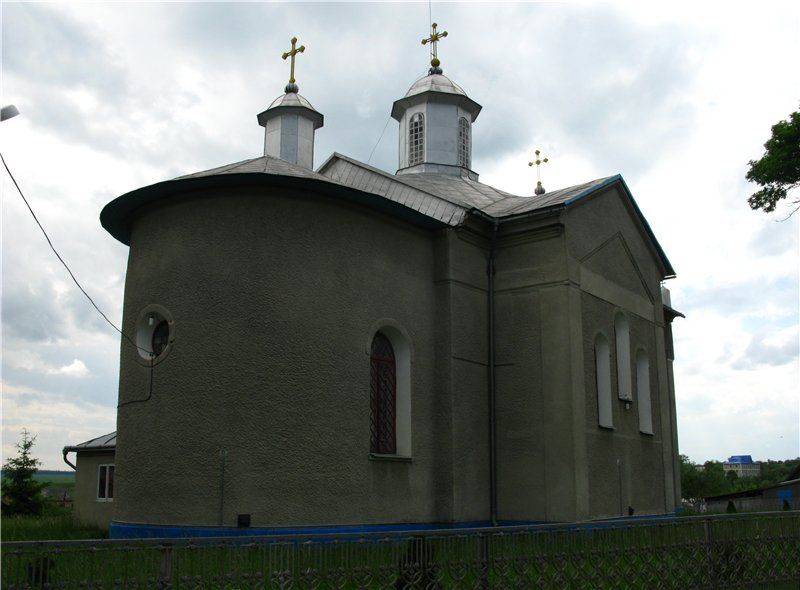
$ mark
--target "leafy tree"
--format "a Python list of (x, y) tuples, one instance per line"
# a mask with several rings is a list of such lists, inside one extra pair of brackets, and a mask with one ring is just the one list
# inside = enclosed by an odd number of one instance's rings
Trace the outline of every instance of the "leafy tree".
[[(750, 168), (746, 175), (746, 179), (763, 187), (749, 197), (748, 202), (752, 209), (762, 209), (766, 212), (774, 211), (778, 202), (787, 197), (787, 192), (800, 186), (800, 110), (790, 114), (788, 120), (779, 122), (772, 126), (772, 136), (764, 145), (766, 151), (761, 159), (749, 162)], [(791, 202), (799, 205), (791, 212), (794, 213), (800, 206), (800, 198)]]
[(2, 514), (7, 515), (37, 515), (41, 513), (46, 501), (41, 491), (47, 485), (36, 481), (32, 478), (41, 462), (30, 454), (36, 438), (27, 431), (23, 428), (21, 441), (15, 445), (18, 452), (16, 457), (8, 459), (2, 466)]

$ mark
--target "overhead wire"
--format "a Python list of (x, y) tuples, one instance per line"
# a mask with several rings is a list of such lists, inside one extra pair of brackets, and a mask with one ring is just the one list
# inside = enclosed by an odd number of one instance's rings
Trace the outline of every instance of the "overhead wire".
[(126, 340), (132, 345), (138, 349), (152, 355), (153, 351), (143, 348), (138, 345), (126, 334), (110, 320), (84, 288), (78, 280), (73, 272), (55, 247), (47, 232), (38, 218), (24, 194), (10, 169), (1, 152), (0, 158), (8, 174), (31, 215), (44, 236), (50, 248), (55, 255), (66, 270), (74, 283), (103, 319)]

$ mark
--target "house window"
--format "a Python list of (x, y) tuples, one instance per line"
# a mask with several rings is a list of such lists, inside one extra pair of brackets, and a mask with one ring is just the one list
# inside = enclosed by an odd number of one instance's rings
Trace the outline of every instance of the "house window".
[(115, 466), (112, 464), (98, 465), (97, 500), (109, 502), (113, 500), (114, 494), (114, 474)]
[(633, 401), (632, 392), (632, 381), (629, 322), (623, 314), (618, 313), (615, 318), (615, 337), (618, 395), (619, 398), (627, 401)]
[(459, 119), (458, 154), (458, 165), (468, 168), (470, 167), (470, 127), (466, 118), (462, 117)]
[(653, 434), (652, 411), (651, 406), (649, 358), (644, 350), (639, 350), (636, 355), (637, 379), (637, 396), (639, 420), (639, 431), (646, 434)]
[(598, 422), (601, 427), (609, 428), (613, 428), (612, 407), (611, 378), (610, 353), (610, 348), (607, 339), (602, 334), (598, 334), (595, 339), (595, 365), (596, 371), (595, 375), (598, 406)]
[(424, 159), (424, 117), (422, 113), (416, 113), (411, 117), (409, 127), (409, 161), (408, 165), (411, 166), (422, 163)]
[(397, 450), (396, 439), (396, 424), (397, 376), (395, 354), (390, 340), (381, 332), (377, 332), (372, 341), (370, 357), (370, 420), (371, 433), (370, 452), (375, 454), (388, 455), (395, 455)]

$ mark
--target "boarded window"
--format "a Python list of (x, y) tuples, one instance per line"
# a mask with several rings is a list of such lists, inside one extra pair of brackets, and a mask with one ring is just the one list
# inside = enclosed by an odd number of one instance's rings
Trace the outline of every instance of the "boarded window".
[(601, 427), (613, 428), (612, 406), (610, 354), (610, 348), (607, 340), (602, 334), (598, 334), (595, 340), (596, 392), (597, 390), (598, 412), (598, 422)]
[(470, 167), (470, 125), (466, 118), (462, 117), (459, 119), (458, 134), (458, 165), (468, 168)]
[(371, 347), (370, 364), (370, 419), (371, 433), (370, 452), (377, 454), (396, 454), (396, 364), (394, 351), (388, 338), (379, 331), (373, 339)]
[(424, 117), (422, 113), (416, 113), (411, 117), (409, 125), (409, 160), (408, 165), (411, 166), (422, 163), (424, 159)]
[(653, 434), (652, 412), (651, 404), (649, 359), (645, 350), (639, 350), (636, 357), (637, 375), (637, 396), (639, 420), (639, 428), (640, 432), (648, 434)]
[(632, 377), (631, 364), (630, 341), (630, 332), (629, 323), (626, 317), (621, 313), (616, 315), (615, 320), (615, 335), (617, 376), (618, 394), (619, 398), (628, 401), (632, 401)]

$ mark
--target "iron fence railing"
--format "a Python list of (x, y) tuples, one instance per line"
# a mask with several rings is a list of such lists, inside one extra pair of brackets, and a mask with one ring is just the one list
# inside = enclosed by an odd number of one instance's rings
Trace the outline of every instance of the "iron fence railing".
[(591, 589), (604, 588), (677, 589), (703, 588), (716, 589), (763, 587), (794, 587), (800, 580), (800, 511), (762, 514), (597, 522), (562, 525), (526, 526), (383, 534), (355, 534), (273, 537), (22, 542), (2, 543), (2, 588), (7, 590), (38, 589), (259, 589), (491, 589), (524, 588)]

